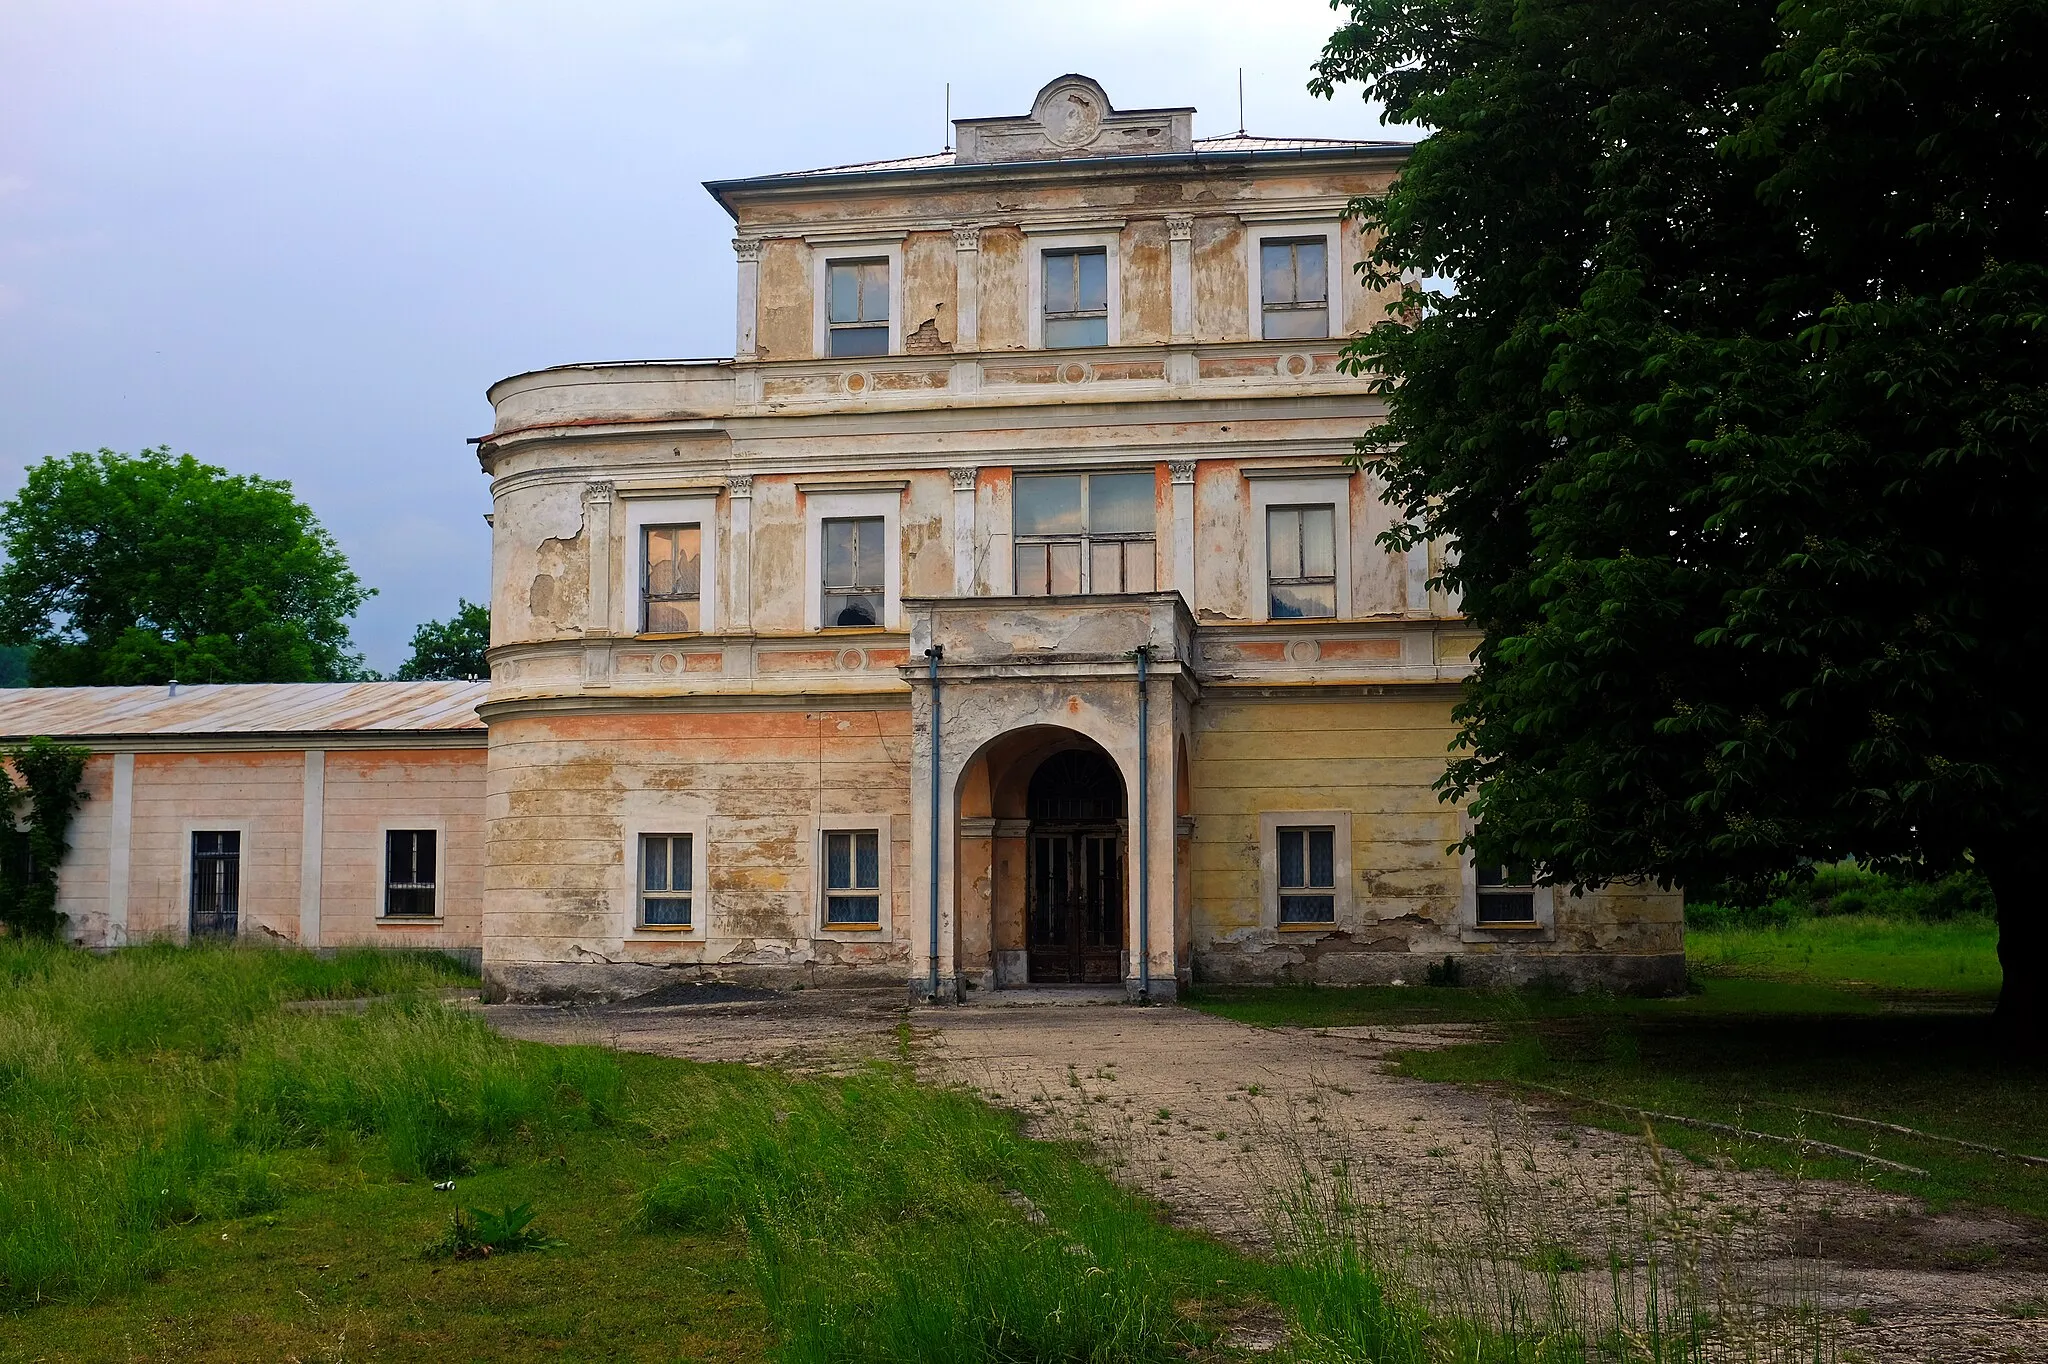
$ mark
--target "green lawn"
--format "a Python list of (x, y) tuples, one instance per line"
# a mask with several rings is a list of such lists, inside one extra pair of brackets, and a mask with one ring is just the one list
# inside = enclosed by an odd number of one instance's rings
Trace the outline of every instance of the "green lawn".
[(1487, 1040), (1397, 1057), (1399, 1072), (1430, 1081), (1521, 1085), (1594, 1124), (1640, 1131), (1640, 1122), (1595, 1105), (1557, 1098), (1550, 1090), (1780, 1135), (1802, 1135), (1927, 1170), (1922, 1178), (1763, 1141), (1742, 1141), (1673, 1124), (1658, 1125), (1658, 1138), (1689, 1153), (1831, 1177), (1856, 1178), (1925, 1197), (1935, 1205), (1978, 1202), (2048, 1218), (2048, 1169), (1795, 1111), (1801, 1109), (1865, 1118), (2048, 1157), (2048, 1067), (1998, 1047), (1988, 1016), (1996, 991), (1995, 930), (1981, 918), (1925, 923), (1848, 916), (1799, 920), (1784, 927), (1693, 932), (1687, 941), (1697, 989), (1678, 999), (1423, 987), (1206, 991), (1194, 1005), (1255, 1025), (1321, 1027), (1378, 1022), (1479, 1021), (1494, 1025)]

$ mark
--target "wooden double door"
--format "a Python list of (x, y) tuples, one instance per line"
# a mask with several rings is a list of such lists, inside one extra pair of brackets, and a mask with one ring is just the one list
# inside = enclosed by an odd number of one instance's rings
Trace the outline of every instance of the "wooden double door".
[(1125, 909), (1124, 837), (1118, 825), (1034, 823), (1029, 838), (1027, 938), (1029, 980), (1034, 984), (1114, 984), (1122, 982)]

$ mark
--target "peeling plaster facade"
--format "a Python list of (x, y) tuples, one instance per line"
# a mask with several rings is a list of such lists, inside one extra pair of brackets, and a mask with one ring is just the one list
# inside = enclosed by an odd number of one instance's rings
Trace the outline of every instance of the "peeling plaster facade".
[[(1071, 975), (1165, 998), (1192, 980), (1409, 980), (1449, 954), (1476, 980), (1560, 979), (1659, 990), (1683, 980), (1680, 897), (1648, 889), (1536, 890), (1527, 923), (1481, 923), (1473, 868), (1445, 852), (1463, 826), (1434, 793), (1475, 634), (1431, 580), (1429, 556), (1379, 548), (1391, 514), (1346, 456), (1383, 404), (1337, 365), (1344, 340), (1374, 325), (1386, 306), (1354, 269), (1367, 244), (1340, 221), (1347, 200), (1384, 189), (1406, 153), (1400, 144), (1193, 136), (1190, 109), (1118, 111), (1092, 80), (1056, 79), (1023, 116), (959, 121), (957, 153), (708, 185), (736, 222), (736, 345), (732, 359), (568, 365), (501, 380), (479, 456), (494, 492), (493, 634), (481, 943), (488, 988), (499, 997), (609, 996), (653, 988), (674, 972), (775, 983), (893, 981), (941, 998)], [(1151, 478), (1152, 522), (1116, 540), (1133, 591), (1021, 595), (1019, 478), (1122, 473)], [(1328, 507), (1334, 532), (1333, 616), (1275, 620), (1267, 543), (1276, 508)], [(1266, 341), (1261, 245), (1321, 242), (1328, 265), (1327, 337)], [(876, 624), (831, 625), (821, 575), (832, 522), (878, 524), (885, 546)], [(643, 597), (649, 527), (694, 527), (700, 547), (696, 630), (652, 634)], [(1103, 345), (1048, 349), (1048, 255), (1101, 252)], [(1335, 840), (1327, 921), (1281, 922), (1278, 839), (1305, 826)], [(886, 269), (883, 354), (833, 356), (833, 266)], [(695, 862), (687, 924), (648, 923), (641, 896), (643, 839), (686, 836)], [(872, 838), (874, 922), (833, 921), (827, 844), (854, 831)], [(1039, 774), (1092, 773), (1067, 798)], [(1065, 894), (1066, 929), (1039, 912)]]

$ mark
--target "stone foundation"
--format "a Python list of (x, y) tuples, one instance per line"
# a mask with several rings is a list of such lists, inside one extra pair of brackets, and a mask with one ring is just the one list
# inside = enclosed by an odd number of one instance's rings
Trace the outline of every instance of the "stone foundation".
[(1343, 952), (1278, 963), (1236, 950), (1195, 953), (1196, 984), (1261, 985), (1289, 984), (1348, 985), (1423, 985), (1428, 969), (1449, 957), (1458, 964), (1462, 984), (1486, 988), (1551, 985), (1577, 992), (1598, 988), (1619, 994), (1658, 996), (1684, 993), (1687, 984), (1684, 953), (1631, 954), (1524, 951), (1512, 952), (1456, 952), (1434, 955), (1400, 952)]

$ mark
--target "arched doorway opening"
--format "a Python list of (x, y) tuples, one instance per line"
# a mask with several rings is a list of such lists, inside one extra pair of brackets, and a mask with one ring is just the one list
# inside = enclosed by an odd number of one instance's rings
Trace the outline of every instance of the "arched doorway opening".
[(1039, 761), (1027, 785), (1026, 945), (1028, 978), (1032, 984), (1115, 984), (1123, 979), (1127, 822), (1122, 778), (1109, 754), (1090, 744), (1056, 751)]

